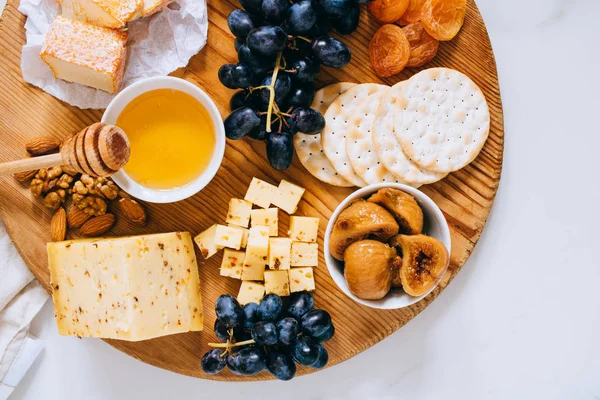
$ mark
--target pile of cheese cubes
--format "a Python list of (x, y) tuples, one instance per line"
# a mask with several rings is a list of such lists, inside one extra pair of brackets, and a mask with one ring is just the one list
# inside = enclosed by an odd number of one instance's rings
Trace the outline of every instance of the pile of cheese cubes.
[[(226, 219), (227, 226), (215, 224), (197, 236), (195, 240), (204, 258), (209, 258), (224, 248), (220, 271), (220, 275), (243, 280), (237, 300), (243, 305), (252, 302), (258, 303), (266, 293), (287, 296), (291, 293), (305, 290), (310, 291), (315, 289), (313, 267), (318, 265), (318, 250), (317, 237), (319, 225), (319, 218), (293, 216), (304, 193), (305, 189), (284, 180), (277, 187), (254, 177), (244, 199), (231, 198)], [(288, 237), (278, 237), (278, 216), (279, 208), (291, 215)], [(261, 208), (253, 210), (253, 204)], [(278, 208), (270, 208), (271, 204)]]

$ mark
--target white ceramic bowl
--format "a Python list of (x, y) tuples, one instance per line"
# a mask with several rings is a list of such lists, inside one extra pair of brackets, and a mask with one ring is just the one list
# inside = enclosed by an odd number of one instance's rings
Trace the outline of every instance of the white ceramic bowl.
[[(423, 233), (439, 240), (443, 243), (450, 254), (451, 246), (451, 239), (448, 224), (438, 206), (426, 195), (417, 189), (406, 185), (393, 183), (382, 183), (368, 186), (356, 191), (341, 202), (334, 212), (329, 221), (325, 235), (324, 244), (324, 255), (329, 272), (338, 287), (349, 297), (359, 303), (372, 308), (383, 309), (398, 309), (412, 305), (428, 295), (437, 284), (425, 295), (418, 297), (409, 296), (400, 288), (394, 288), (381, 300), (363, 300), (352, 294), (344, 277), (344, 263), (334, 258), (329, 251), (329, 241), (333, 227), (340, 213), (348, 207), (349, 203), (358, 198), (365, 198), (383, 188), (392, 188), (401, 190), (413, 196), (423, 211), (424, 217), (424, 224)], [(440, 276), (444, 275), (445, 271)]]
[(192, 96), (200, 102), (208, 112), (213, 123), (216, 141), (215, 148), (212, 158), (207, 168), (197, 179), (182, 187), (170, 190), (157, 190), (148, 188), (137, 183), (123, 170), (118, 171), (112, 178), (119, 187), (136, 198), (153, 203), (169, 203), (179, 201), (192, 196), (199, 192), (210, 182), (217, 172), (222, 162), (224, 156), (226, 139), (223, 123), (219, 112), (215, 104), (205, 92), (193, 84), (180, 78), (170, 77), (153, 77), (141, 80), (129, 86), (122, 91), (111, 101), (102, 118), (102, 122), (114, 125), (123, 109), (133, 100), (144, 93), (158, 89), (172, 89), (181, 91)]

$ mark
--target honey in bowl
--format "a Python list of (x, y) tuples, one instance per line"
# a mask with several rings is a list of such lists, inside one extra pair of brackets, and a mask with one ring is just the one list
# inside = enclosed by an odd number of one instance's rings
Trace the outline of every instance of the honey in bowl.
[(131, 148), (131, 158), (123, 170), (136, 182), (150, 189), (161, 190), (170, 190), (182, 187), (196, 180), (210, 164), (216, 146), (215, 129), (207, 111), (201, 103), (192, 96), (179, 90), (167, 89), (157, 89), (145, 93), (136, 98), (127, 105), (117, 118), (116, 124), (127, 133)]

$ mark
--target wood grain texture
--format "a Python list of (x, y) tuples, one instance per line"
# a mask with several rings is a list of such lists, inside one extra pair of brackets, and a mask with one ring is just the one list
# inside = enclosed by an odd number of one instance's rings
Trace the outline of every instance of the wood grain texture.
[[(317, 289), (315, 293), (316, 305), (331, 312), (336, 328), (336, 337), (326, 344), (330, 357), (329, 366), (342, 362), (372, 346), (404, 325), (431, 303), (458, 272), (468, 258), (479, 238), (491, 208), (500, 180), (504, 145), (503, 116), (495, 60), (485, 26), (473, 0), (469, 0), (465, 26), (453, 41), (441, 44), (439, 54), (427, 67), (441, 66), (454, 68), (467, 74), (481, 87), (488, 101), (491, 113), (490, 136), (481, 154), (471, 165), (450, 175), (442, 181), (422, 188), (441, 208), (450, 224), (452, 240), (451, 265), (440, 287), (419, 303), (406, 309), (389, 311), (375, 310), (354, 303), (338, 289), (328, 274), (322, 254), (316, 273)], [(270, 168), (265, 158), (264, 144), (255, 142), (229, 140), (223, 165), (214, 180), (199, 194), (183, 202), (167, 205), (147, 205), (151, 219), (145, 228), (137, 227), (120, 218), (112, 234), (125, 235), (183, 230), (196, 234), (216, 222), (222, 222), (227, 210), (229, 197), (242, 197), (253, 175), (274, 183), (285, 178), (308, 188), (297, 214), (321, 217), (319, 240), (320, 247), (328, 219), (337, 204), (353, 190), (324, 185), (305, 171), (297, 159), (289, 170), (279, 173)], [(23, 158), (25, 141), (35, 136), (48, 135), (63, 139), (100, 120), (102, 112), (71, 107), (22, 80), (20, 68), (21, 46), (25, 43), (24, 18), (16, 9), (18, 0), (9, 0), (0, 25), (0, 129), (0, 162)], [(214, 321), (213, 301), (222, 293), (237, 294), (240, 282), (218, 276), (219, 255), (199, 264), (206, 322), (204, 332), (175, 335), (138, 343), (109, 340), (109, 344), (144, 362), (183, 374), (203, 378), (234, 381), (271, 379), (267, 372), (251, 378), (238, 377), (228, 372), (215, 376), (205, 376), (199, 365), (201, 356), (208, 350), (207, 343), (216, 340), (212, 328)], [(8, 232), (25, 261), (42, 284), (50, 291), (45, 245), (50, 240), (49, 225), (52, 213), (30, 194), (28, 188), (11, 177), (2, 177), (0, 181), (0, 214)], [(215, 100), (223, 116), (227, 115), (229, 98), (233, 92), (220, 86), (216, 73), (221, 64), (237, 60), (232, 37), (227, 28), (226, 17), (238, 5), (236, 0), (209, 0), (209, 33), (207, 46), (184, 68), (173, 73), (201, 87)], [(324, 68), (319, 77), (319, 86), (338, 81), (395, 83), (411, 76), (421, 69), (407, 69), (397, 76), (381, 80), (375, 75), (368, 62), (368, 43), (379, 25), (363, 8), (360, 26), (356, 33), (343, 39), (352, 48), (353, 60), (346, 68), (339, 70)], [(288, 218), (284, 217), (280, 224), (281, 234), (288, 229)], [(312, 369), (300, 367), (298, 374), (312, 373)], [(68, 237), (78, 238), (73, 230)]]

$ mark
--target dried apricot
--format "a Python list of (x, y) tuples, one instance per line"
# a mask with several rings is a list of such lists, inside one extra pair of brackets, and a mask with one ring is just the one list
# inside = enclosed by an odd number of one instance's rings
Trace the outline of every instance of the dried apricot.
[(423, 7), (425, 0), (410, 0), (408, 7), (405, 12), (402, 16), (397, 22), (402, 25), (408, 25), (417, 22), (421, 20), (421, 15)]
[(407, 8), (410, 0), (373, 0), (368, 4), (368, 8), (371, 13), (379, 22), (384, 23), (392, 23), (396, 21), (403, 15)]
[(380, 27), (372, 38), (369, 48), (370, 60), (377, 74), (383, 77), (388, 77), (396, 74), (403, 70), (409, 60), (410, 52), (410, 45), (403, 30), (399, 26), (391, 24), (387, 24)]
[(410, 24), (402, 28), (410, 44), (410, 56), (406, 67), (419, 67), (431, 61), (437, 54), (439, 47), (439, 41), (427, 33), (420, 22), (415, 22), (417, 23)]
[(463, 25), (466, 12), (466, 0), (426, 0), (422, 10), (421, 21), (426, 31), (437, 40), (444, 41), (448, 41), (455, 37)]

